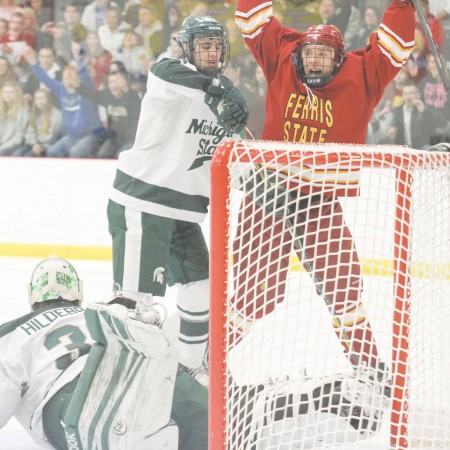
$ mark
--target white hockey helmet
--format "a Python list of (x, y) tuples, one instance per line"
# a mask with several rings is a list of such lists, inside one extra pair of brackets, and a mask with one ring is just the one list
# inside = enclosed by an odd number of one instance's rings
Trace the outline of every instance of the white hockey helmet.
[(39, 263), (33, 271), (30, 284), (28, 286), (29, 302), (32, 308), (36, 303), (40, 303), (59, 299), (74, 302), (78, 305), (83, 301), (83, 282), (80, 280), (76, 271), (72, 264), (65, 260), (56, 256), (50, 256)]

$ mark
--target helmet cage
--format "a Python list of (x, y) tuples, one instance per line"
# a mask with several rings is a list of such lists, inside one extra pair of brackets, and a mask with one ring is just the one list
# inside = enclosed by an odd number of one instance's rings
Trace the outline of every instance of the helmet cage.
[[(306, 84), (311, 87), (322, 87), (331, 81), (339, 70), (345, 57), (345, 46), (340, 32), (337, 27), (330, 25), (318, 25), (308, 28), (301, 38), (299, 42), (297, 50), (293, 53), (293, 61), (297, 74), (302, 80)], [(313, 45), (317, 46), (321, 45), (333, 49), (333, 54), (332, 59), (333, 69), (329, 74), (307, 74), (305, 70), (303, 58), (303, 51), (307, 45)]]
[(36, 303), (48, 302), (54, 300), (64, 300), (74, 302), (79, 305), (83, 298), (83, 282), (78, 277), (78, 275), (72, 264), (65, 260), (56, 256), (52, 256), (40, 262), (33, 271), (30, 284), (28, 286), (28, 291), (29, 303), (33, 308)]
[[(226, 29), (218, 22), (210, 16), (199, 17), (195, 16), (190, 16), (185, 19), (179, 32), (178, 39), (178, 44), (182, 51), (184, 58), (190, 63), (196, 66), (198, 70), (209, 76), (216, 76), (224, 72), (230, 60), (230, 45)], [(199, 68), (194, 59), (195, 48), (199, 38), (221, 38), (222, 50), (219, 60), (217, 68)]]

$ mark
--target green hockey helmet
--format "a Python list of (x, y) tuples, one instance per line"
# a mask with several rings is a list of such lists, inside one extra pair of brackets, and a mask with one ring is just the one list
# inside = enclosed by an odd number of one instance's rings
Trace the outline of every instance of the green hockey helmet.
[(47, 302), (53, 300), (64, 300), (73, 302), (79, 305), (83, 299), (83, 284), (72, 264), (65, 260), (56, 256), (51, 256), (39, 263), (33, 271), (30, 284), (28, 286), (28, 292), (29, 302), (32, 308), (38, 303)]
[[(224, 71), (228, 64), (230, 59), (230, 45), (225, 27), (218, 22), (217, 20), (210, 16), (189, 16), (183, 22), (178, 34), (178, 43), (186, 60), (197, 67), (198, 70), (209, 76), (216, 76)], [(202, 67), (201, 61), (195, 61), (194, 54), (196, 45), (199, 38), (220, 38), (221, 42), (221, 54), (216, 67)]]

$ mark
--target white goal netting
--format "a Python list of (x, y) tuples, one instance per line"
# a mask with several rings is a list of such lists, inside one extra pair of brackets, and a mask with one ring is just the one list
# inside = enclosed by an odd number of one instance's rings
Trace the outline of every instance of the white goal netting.
[(211, 214), (212, 305), (211, 310), (211, 442), (214, 449), (362, 449), (450, 448), (450, 154), (418, 151), (397, 147), (292, 144), (262, 141), (228, 142), (217, 150), (213, 160)]

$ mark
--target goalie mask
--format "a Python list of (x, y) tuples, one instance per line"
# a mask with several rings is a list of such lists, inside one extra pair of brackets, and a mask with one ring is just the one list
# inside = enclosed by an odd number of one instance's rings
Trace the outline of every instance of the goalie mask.
[(190, 63), (196, 66), (198, 70), (208, 76), (215, 77), (223, 72), (229, 63), (230, 57), (230, 46), (227, 34), (225, 28), (216, 20), (210, 16), (199, 17), (195, 16), (189, 16), (183, 22), (178, 35), (178, 43), (182, 51), (184, 58)]
[(345, 54), (345, 47), (341, 33), (337, 27), (330, 25), (315, 25), (308, 28), (299, 41), (297, 50), (293, 55), (293, 61), (297, 74), (305, 84), (312, 88), (324, 86), (332, 80), (341, 67)]
[(55, 256), (51, 256), (38, 264), (34, 270), (32, 276), (28, 289), (29, 302), (32, 308), (35, 309), (35, 304), (46, 302), (53, 300), (64, 300), (73, 302), (79, 305), (83, 298), (83, 284), (78, 275), (74, 267), (67, 261), (61, 258)]

